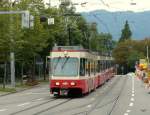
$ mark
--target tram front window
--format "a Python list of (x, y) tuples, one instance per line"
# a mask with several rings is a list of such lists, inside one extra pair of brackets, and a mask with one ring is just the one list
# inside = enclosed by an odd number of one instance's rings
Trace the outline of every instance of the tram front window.
[(52, 61), (52, 72), (53, 76), (77, 76), (78, 75), (79, 61), (77, 58), (64, 57), (64, 58), (59, 57), (57, 58), (53, 58)]

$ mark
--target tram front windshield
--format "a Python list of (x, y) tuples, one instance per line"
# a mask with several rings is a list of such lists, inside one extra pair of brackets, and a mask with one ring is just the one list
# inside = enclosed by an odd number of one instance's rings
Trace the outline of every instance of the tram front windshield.
[(52, 75), (55, 76), (60, 76), (58, 77), (63, 76), (77, 76), (78, 75), (79, 61), (77, 58), (63, 57), (64, 58), (60, 57), (59, 57), (57, 58), (53, 58), (52, 61)]

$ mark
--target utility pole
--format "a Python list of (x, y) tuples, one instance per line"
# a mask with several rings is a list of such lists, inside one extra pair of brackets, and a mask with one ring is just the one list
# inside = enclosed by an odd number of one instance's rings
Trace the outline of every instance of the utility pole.
[[(11, 22), (10, 27), (10, 38), (11, 36), (10, 40), (11, 44), (11, 48), (10, 51), (11, 49), (10, 56), (10, 63), (11, 77), (11, 86), (14, 87), (15, 87), (15, 57), (13, 45), (14, 41), (13, 36), (13, 31), (12, 33), (13, 26), (12, 28), (13, 24), (13, 22), (12, 13), (10, 16), (10, 24)], [(12, 8), (12, 4), (13, 6), (12, 1), (12, 0), (10, 0), (10, 11)]]
[(68, 28), (68, 33), (69, 43), (70, 47), (72, 45), (71, 36), (71, 29), (70, 24)]
[(49, 0), (49, 8), (51, 8), (51, 0)]
[(147, 59), (149, 65), (149, 48), (147, 44)]

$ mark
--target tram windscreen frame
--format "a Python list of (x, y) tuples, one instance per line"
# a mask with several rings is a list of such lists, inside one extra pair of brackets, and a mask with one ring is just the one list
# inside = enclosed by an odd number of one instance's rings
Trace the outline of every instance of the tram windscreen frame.
[(56, 77), (58, 76), (59, 77), (67, 76), (65, 77), (69, 76), (67, 77), (72, 76), (78, 76), (79, 70), (79, 60), (78, 58), (68, 57), (57, 57), (52, 59), (52, 64), (51, 62), (52, 66), (51, 64), (52, 70), (52, 75)]

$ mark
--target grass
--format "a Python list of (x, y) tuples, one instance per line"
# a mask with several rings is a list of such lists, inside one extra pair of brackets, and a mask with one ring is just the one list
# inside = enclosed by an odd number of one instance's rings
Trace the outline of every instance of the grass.
[(30, 88), (31, 86), (24, 84), (16, 84), (16, 87), (21, 88)]
[[(6, 88), (0, 87), (0, 92), (10, 92), (11, 93), (16, 92), (16, 89), (15, 88), (11, 88), (7, 87)], [(34, 87), (29, 85), (18, 83), (16, 83), (16, 88), (25, 88), (23, 89), (28, 88)], [(40, 84), (45, 84), (49, 83), (49, 80), (47, 79), (45, 80), (38, 80), (39, 84), (42, 83)]]
[(12, 92), (10, 93), (16, 92), (16, 89), (14, 88), (4, 88), (0, 87), (0, 92)]

